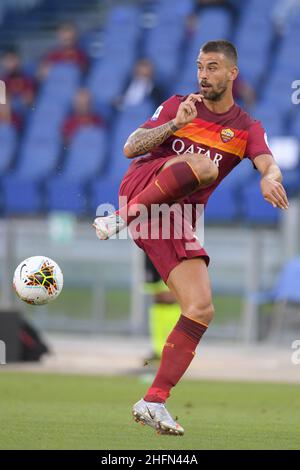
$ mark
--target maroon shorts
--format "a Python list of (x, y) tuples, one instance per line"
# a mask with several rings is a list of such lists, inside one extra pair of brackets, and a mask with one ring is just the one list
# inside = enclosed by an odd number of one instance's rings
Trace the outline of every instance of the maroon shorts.
[[(183, 260), (199, 257), (203, 258), (208, 266), (209, 262), (209, 257), (207, 253), (197, 240), (194, 239), (192, 229), (190, 234), (186, 233), (179, 239), (174, 236), (173, 220), (171, 217), (170, 228), (170, 237), (166, 240), (160, 235), (158, 239), (148, 238), (134, 238), (135, 243), (146, 252), (164, 281), (166, 282), (171, 271)], [(174, 154), (169, 157), (163, 157), (150, 160), (144, 160), (140, 159), (133, 162), (124, 177), (120, 185), (119, 196), (126, 196), (128, 202), (142, 191), (148, 184), (152, 182), (159, 172), (161, 168), (170, 158), (174, 158)], [(192, 250), (190, 243), (193, 238)]]

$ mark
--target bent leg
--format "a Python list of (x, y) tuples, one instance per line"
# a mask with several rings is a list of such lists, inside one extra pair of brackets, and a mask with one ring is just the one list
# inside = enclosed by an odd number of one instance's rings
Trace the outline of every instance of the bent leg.
[(201, 188), (212, 184), (218, 176), (218, 170), (216, 165), (208, 158), (194, 154), (189, 154), (171, 159), (166, 163), (153, 181), (140, 193), (125, 206), (119, 209), (118, 213), (128, 224), (137, 217), (138, 206), (141, 205), (147, 209), (150, 209), (152, 204), (173, 203), (193, 193)]

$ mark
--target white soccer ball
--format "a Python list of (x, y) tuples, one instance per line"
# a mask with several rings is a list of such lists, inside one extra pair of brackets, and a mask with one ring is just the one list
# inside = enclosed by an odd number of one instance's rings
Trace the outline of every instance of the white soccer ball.
[(13, 286), (20, 299), (29, 304), (36, 305), (42, 305), (57, 298), (63, 287), (63, 274), (58, 264), (48, 257), (42, 256), (33, 256), (22, 261), (15, 270), (13, 281)]

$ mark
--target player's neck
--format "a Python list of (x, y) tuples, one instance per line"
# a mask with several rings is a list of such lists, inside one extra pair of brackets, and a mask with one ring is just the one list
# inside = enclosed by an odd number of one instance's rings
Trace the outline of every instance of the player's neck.
[(222, 100), (218, 101), (214, 101), (203, 99), (203, 101), (205, 105), (211, 112), (216, 113), (224, 113), (228, 111), (234, 104), (234, 101), (232, 96), (227, 96), (229, 97), (223, 97)]

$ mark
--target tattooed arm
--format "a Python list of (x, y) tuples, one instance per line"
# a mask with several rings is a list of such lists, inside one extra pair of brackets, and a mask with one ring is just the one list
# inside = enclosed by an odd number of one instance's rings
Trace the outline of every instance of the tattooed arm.
[(179, 129), (189, 123), (197, 116), (196, 101), (201, 101), (201, 95), (191, 94), (185, 101), (180, 104), (175, 118), (162, 125), (152, 129), (139, 128), (130, 135), (124, 147), (124, 153), (128, 159), (144, 154), (163, 143), (166, 139)]
[(127, 158), (132, 158), (146, 153), (150, 150), (158, 146), (164, 142), (167, 138), (175, 132), (179, 128), (174, 124), (174, 120), (172, 120), (156, 128), (150, 129), (139, 128), (130, 135), (124, 147), (124, 152)]

